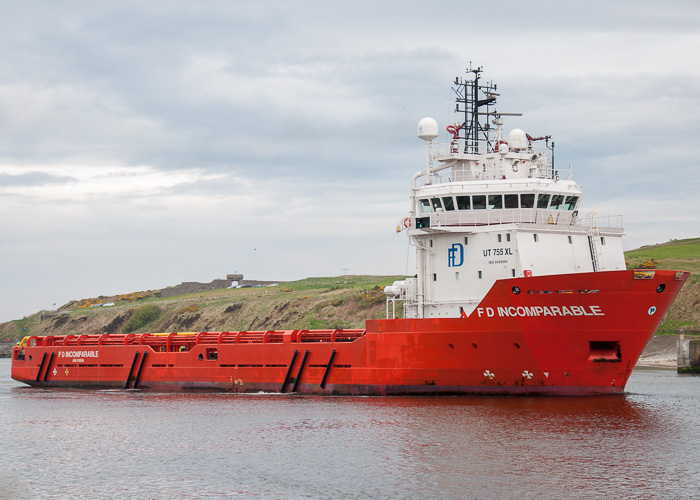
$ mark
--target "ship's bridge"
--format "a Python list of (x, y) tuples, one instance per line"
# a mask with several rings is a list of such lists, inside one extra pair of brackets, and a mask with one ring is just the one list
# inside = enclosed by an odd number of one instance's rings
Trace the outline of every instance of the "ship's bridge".
[[(451, 182), (425, 185), (413, 189), (412, 206), (413, 218), (411, 226), (416, 229), (445, 227), (519, 223), (567, 225), (578, 225), (578, 212), (582, 195), (581, 187), (571, 180), (517, 179), (508, 181)], [(621, 221), (614, 225), (621, 226)]]

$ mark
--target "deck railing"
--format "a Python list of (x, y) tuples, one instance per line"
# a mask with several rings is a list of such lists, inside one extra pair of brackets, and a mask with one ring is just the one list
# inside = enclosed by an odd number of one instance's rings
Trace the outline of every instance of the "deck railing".
[(412, 227), (417, 228), (425, 227), (440, 228), (460, 226), (473, 226), (507, 224), (529, 224), (563, 226), (574, 226), (583, 228), (600, 229), (622, 230), (622, 215), (607, 215), (588, 213), (582, 219), (575, 211), (540, 209), (483, 209), (481, 210), (459, 211), (441, 211), (434, 213), (421, 214), (411, 220)]

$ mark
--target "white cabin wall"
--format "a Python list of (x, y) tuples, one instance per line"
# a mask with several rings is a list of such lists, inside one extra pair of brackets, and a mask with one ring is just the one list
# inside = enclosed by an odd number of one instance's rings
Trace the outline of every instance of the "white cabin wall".
[[(521, 271), (530, 270), (536, 276), (593, 271), (587, 237), (583, 235), (570, 235), (560, 232), (535, 231), (521, 231), (517, 233), (518, 257)], [(571, 244), (569, 240), (569, 236), (571, 236)]]
[(599, 258), (600, 258), (602, 266), (602, 270), (608, 271), (617, 270), (622, 270), (626, 269), (623, 247), (622, 246), (622, 241), (621, 234), (600, 234), (605, 240), (605, 245), (598, 245), (601, 250)]
[(587, 234), (574, 234), (571, 235), (573, 243), (572, 248), (575, 271), (581, 273), (594, 271)]
[(428, 258), (426, 282), (427, 302), (452, 302), (466, 308), (464, 302), (480, 300), (488, 291), (496, 280), (513, 277), (516, 266), (515, 238), (511, 231), (502, 229), (498, 231), (478, 232), (467, 234), (453, 234), (435, 235)]

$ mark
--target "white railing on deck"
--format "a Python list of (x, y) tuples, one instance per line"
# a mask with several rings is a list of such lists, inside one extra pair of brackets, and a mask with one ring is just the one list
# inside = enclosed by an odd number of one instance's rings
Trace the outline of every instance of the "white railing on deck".
[[(486, 151), (483, 143), (480, 151), (472, 151), (468, 150), (465, 152), (465, 139), (457, 139), (459, 140), (435, 141), (431, 141), (431, 157), (434, 159), (443, 156), (455, 154), (480, 155), (491, 153), (493, 151)], [(543, 142), (535, 142), (531, 144), (532, 147), (526, 150), (520, 151), (529, 155), (543, 153), (549, 157), (550, 153)], [(516, 151), (511, 151), (512, 153), (516, 153)]]
[[(431, 228), (462, 226), (491, 225), (517, 223), (562, 226), (573, 226), (589, 228), (602, 228), (622, 230), (622, 215), (601, 215), (593, 213), (587, 213), (583, 219), (574, 215), (574, 211), (539, 209), (483, 209), (481, 210), (459, 211), (444, 211), (436, 213), (420, 214), (417, 218), (429, 217)], [(417, 228), (415, 218), (412, 219), (412, 227)]]

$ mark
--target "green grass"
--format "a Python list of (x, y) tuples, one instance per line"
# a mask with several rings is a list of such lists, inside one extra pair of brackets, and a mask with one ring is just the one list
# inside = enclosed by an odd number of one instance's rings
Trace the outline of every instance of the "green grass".
[(637, 268), (644, 262), (654, 259), (660, 262), (658, 269), (682, 270), (691, 272), (692, 275), (691, 280), (695, 281), (700, 274), (700, 238), (692, 238), (694, 239), (675, 240), (659, 245), (647, 246), (637, 249), (631, 251), (625, 252), (625, 258), (629, 264), (628, 268)]
[(124, 333), (129, 333), (139, 329), (147, 325), (157, 319), (161, 313), (160, 308), (152, 304), (150, 305), (143, 306), (135, 310), (133, 314), (124, 327)]

